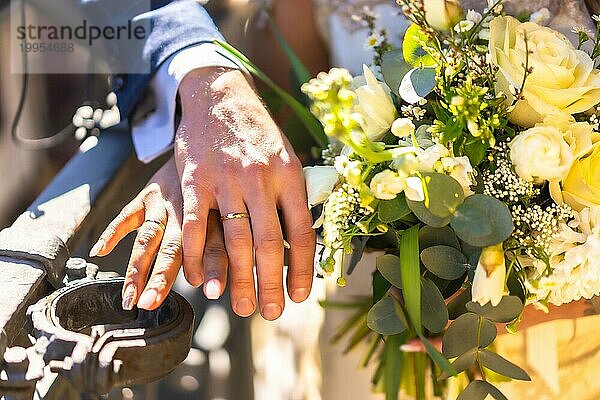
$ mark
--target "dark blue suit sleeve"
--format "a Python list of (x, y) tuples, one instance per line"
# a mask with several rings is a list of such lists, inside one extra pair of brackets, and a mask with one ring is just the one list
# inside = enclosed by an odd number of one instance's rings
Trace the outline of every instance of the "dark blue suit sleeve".
[(126, 54), (126, 52), (117, 50), (116, 62), (125, 63), (139, 61), (140, 56), (143, 62), (149, 63), (150, 69), (150, 74), (126, 74), (114, 76), (113, 83), (113, 89), (117, 95), (119, 108), (122, 118), (128, 118), (143, 90), (163, 62), (174, 53), (192, 45), (223, 39), (207, 12), (198, 2), (191, 0), (183, 0), (181, 1), (172, 1), (152, 2), (152, 11), (144, 13), (135, 17), (136, 21), (150, 27), (150, 32), (138, 54)]

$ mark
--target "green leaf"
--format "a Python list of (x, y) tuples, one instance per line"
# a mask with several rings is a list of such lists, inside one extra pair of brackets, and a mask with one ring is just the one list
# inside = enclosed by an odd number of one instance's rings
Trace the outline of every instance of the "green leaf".
[[(451, 365), (452, 365), (456, 372), (458, 374), (466, 370), (472, 366), (475, 362), (477, 357), (477, 348), (473, 348), (460, 356), (453, 361)], [(440, 379), (446, 379), (451, 376), (444, 372), (440, 375)]]
[(439, 352), (422, 334), (418, 333), (418, 335), (424, 346), (427, 352), (430, 357), (441, 370), (449, 376), (453, 376), (456, 375), (456, 372), (450, 363), (444, 355)]
[(426, 268), (437, 276), (444, 279), (449, 280), (457, 279), (464, 275), (467, 269), (467, 259), (461, 252), (453, 247), (438, 245), (436, 246), (428, 247), (421, 252), (421, 260)]
[(373, 292), (373, 305), (379, 301), (384, 297), (391, 286), (391, 283), (385, 279), (381, 273), (377, 269), (373, 273), (372, 294)]
[(471, 165), (475, 167), (475, 166), (479, 165), (484, 158), (488, 148), (489, 148), (489, 144), (481, 140), (475, 140), (475, 141), (465, 144), (464, 148), (465, 154), (469, 159)]
[(422, 100), (433, 91), (436, 85), (436, 71), (432, 68), (414, 68), (405, 75), (402, 80), (399, 87), (399, 96), (405, 101), (410, 104), (415, 104)]
[(458, 207), (464, 202), (464, 192), (460, 183), (453, 178), (447, 175), (438, 173), (424, 173), (422, 174), (429, 198), (429, 203), (427, 207), (431, 213), (438, 217), (443, 218), (453, 215)]
[(378, 216), (379, 220), (385, 223), (390, 223), (398, 220), (408, 215), (411, 211), (408, 207), (404, 194), (402, 194), (391, 200), (383, 200), (379, 202), (378, 207)]
[(397, 49), (384, 54), (382, 58), (381, 70), (385, 82), (394, 93), (399, 94), (399, 89), (402, 78), (413, 68), (407, 64), (404, 58), (402, 49)]
[(500, 243), (507, 239), (513, 231), (513, 227), (511, 213), (506, 205), (493, 197), (480, 194), (475, 194), (465, 199), (464, 203), (457, 209), (451, 221), (451, 225), (458, 237), (471, 245), (479, 247), (485, 247)]
[(327, 146), (328, 140), (319, 121), (316, 119), (304, 105), (280, 87), (255, 65), (241, 52), (227, 43), (217, 40), (213, 42), (222, 47), (224, 51), (223, 56), (237, 59), (247, 70), (261, 80), (286, 102), (301, 120), (308, 131), (313, 137), (316, 142), (323, 148)]
[(442, 344), (443, 353), (446, 357), (451, 358), (457, 357), (475, 347), (486, 347), (493, 342), (497, 333), (496, 326), (491, 322), (473, 313), (466, 313), (457, 318), (450, 326), (443, 337)]
[(423, 326), (432, 332), (437, 333), (442, 331), (445, 327), (448, 321), (448, 311), (443, 297), (440, 291), (437, 287), (431, 280), (422, 277), (421, 282), (421, 310)]
[(405, 324), (400, 319), (396, 313), (396, 307), (395, 300), (388, 296), (383, 298), (370, 309), (367, 316), (367, 326), (372, 330), (378, 333), (386, 335), (394, 335), (403, 332), (406, 328)]
[(449, 227), (436, 228), (429, 226), (423, 226), (419, 232), (419, 241), (420, 249), (423, 250), (426, 248), (437, 245), (441, 245), (450, 246), (458, 250), (462, 250), (460, 244), (453, 230)]
[(429, 38), (418, 25), (413, 24), (406, 30), (403, 42), (403, 53), (406, 63), (414, 67), (431, 66), (436, 64), (435, 60), (427, 53), (423, 47), (423, 44), (429, 43)]
[(377, 257), (376, 262), (376, 266), (377, 270), (381, 273), (386, 280), (396, 287), (402, 288), (401, 268), (400, 259), (399, 257), (391, 254), (388, 254)]
[(452, 217), (450, 216), (443, 218), (438, 217), (431, 213), (423, 201), (419, 202), (412, 201), (407, 199), (407, 204), (411, 210), (419, 220), (427, 225), (432, 227), (439, 228), (447, 226), (451, 221)]
[(449, 319), (454, 320), (458, 318), (461, 315), (468, 312), (466, 308), (466, 304), (471, 300), (471, 288), (464, 290), (450, 301), (447, 306), (449, 314)]
[(518, 380), (528, 381), (532, 380), (527, 373), (521, 368), (495, 353), (485, 349), (481, 349), (479, 352), (479, 360), (483, 366), (495, 372), (507, 377)]
[(400, 386), (400, 381), (402, 365), (402, 352), (400, 351), (400, 347), (406, 340), (405, 335), (396, 335), (387, 337), (385, 344), (384, 351), (385, 364), (384, 373), (384, 384), (386, 400), (397, 400)]
[(457, 400), (484, 400), (489, 393), (492, 397), (497, 400), (508, 400), (498, 389), (489, 383), (481, 380), (473, 380), (458, 397)]
[(358, 236), (351, 239), (352, 250), (352, 254), (347, 269), (347, 274), (351, 275), (355, 268), (362, 258), (366, 245), (370, 237), (368, 236)]
[(399, 239), (399, 248), (401, 271), (401, 278), (403, 294), (408, 315), (415, 329), (419, 334), (422, 331), (421, 320), (420, 270), (419, 251), (418, 238), (419, 226), (415, 225), (404, 231)]
[(472, 312), (498, 323), (507, 323), (512, 321), (520, 315), (524, 306), (522, 300), (516, 296), (503, 296), (499, 304), (494, 307), (489, 302), (484, 306), (482, 306), (478, 303), (471, 301), (466, 304), (467, 309)]

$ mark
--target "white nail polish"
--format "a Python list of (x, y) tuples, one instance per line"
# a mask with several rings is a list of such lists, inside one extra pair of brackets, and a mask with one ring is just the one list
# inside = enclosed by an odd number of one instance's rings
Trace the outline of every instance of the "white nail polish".
[(101, 239), (91, 248), (89, 255), (90, 257), (94, 257), (98, 255), (98, 254), (103, 248), (105, 244), (105, 241)]
[(221, 287), (219, 281), (215, 279), (211, 279), (205, 284), (205, 288), (204, 289), (206, 297), (211, 300), (215, 300), (219, 298), (221, 293)]
[(150, 289), (143, 292), (138, 301), (138, 308), (149, 310), (154, 304), (156, 301), (158, 296), (158, 292), (154, 289)]

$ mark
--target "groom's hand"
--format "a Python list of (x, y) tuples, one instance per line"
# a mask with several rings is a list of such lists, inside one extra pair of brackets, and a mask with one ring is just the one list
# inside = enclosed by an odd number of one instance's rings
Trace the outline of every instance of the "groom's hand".
[[(230, 219), (223, 221), (226, 247), (230, 262), (230, 290), (233, 310), (240, 316), (249, 316), (257, 308), (253, 267), (257, 267), (259, 309), (264, 318), (272, 320), (280, 316), (284, 306), (283, 276), (284, 236), (290, 245), (287, 285), (290, 298), (296, 302), (306, 300), (312, 286), (315, 235), (311, 227), (312, 219), (308, 207), (302, 166), (288, 142), (276, 125), (242, 72), (220, 68), (202, 68), (188, 73), (180, 85), (179, 94), (182, 110), (182, 117), (175, 139), (175, 156), (183, 193), (183, 264), (187, 280), (195, 285), (211, 281), (215, 277), (203, 276), (203, 253), (211, 250), (204, 247), (209, 209), (218, 209), (222, 216), (231, 213), (248, 213), (250, 218)], [(285, 229), (283, 233), (278, 216), (278, 208), (282, 213)]]

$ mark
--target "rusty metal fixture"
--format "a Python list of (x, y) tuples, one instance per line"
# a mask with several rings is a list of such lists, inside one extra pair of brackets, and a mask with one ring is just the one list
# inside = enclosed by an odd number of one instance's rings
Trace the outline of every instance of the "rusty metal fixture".
[(194, 317), (191, 305), (181, 296), (172, 291), (158, 309), (151, 311), (136, 309), (127, 312), (121, 308), (121, 290), (124, 278), (98, 280), (81, 280), (59, 290), (30, 307), (28, 314), (34, 329), (33, 334), (38, 341), (48, 339), (44, 359), (50, 366), (53, 372), (57, 372), (68, 380), (82, 393), (95, 396), (109, 392), (110, 388), (153, 381), (166, 375), (185, 359), (190, 349)]

